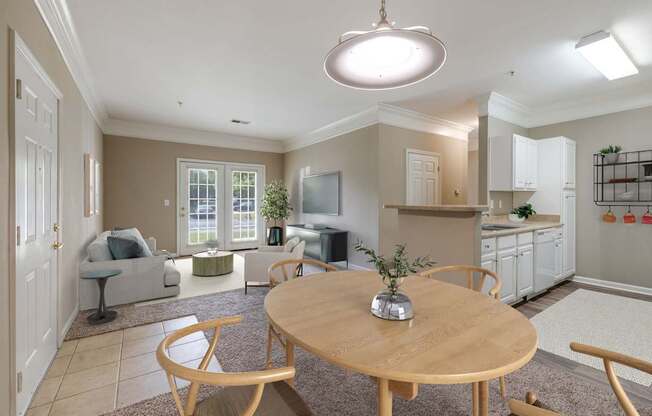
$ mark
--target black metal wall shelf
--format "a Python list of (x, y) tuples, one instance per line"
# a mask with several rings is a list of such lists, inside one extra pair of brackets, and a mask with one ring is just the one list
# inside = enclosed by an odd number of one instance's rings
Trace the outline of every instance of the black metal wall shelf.
[(627, 152), (621, 152), (614, 163), (607, 163), (604, 155), (597, 153), (593, 155), (593, 191), (595, 204), (599, 206), (623, 207), (652, 206), (652, 149)]

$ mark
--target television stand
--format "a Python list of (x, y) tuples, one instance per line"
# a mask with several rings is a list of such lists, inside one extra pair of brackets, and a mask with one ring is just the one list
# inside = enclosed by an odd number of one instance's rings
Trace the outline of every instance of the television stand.
[(348, 231), (328, 227), (318, 228), (308, 228), (303, 224), (297, 224), (293, 225), (287, 225), (287, 238), (297, 237), (306, 243), (304, 254), (308, 257), (314, 258), (326, 263), (345, 261), (348, 269)]

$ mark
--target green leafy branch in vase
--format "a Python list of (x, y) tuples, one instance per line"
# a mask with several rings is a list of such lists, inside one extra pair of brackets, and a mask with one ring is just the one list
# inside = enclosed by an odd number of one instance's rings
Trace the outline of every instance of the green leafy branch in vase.
[(394, 251), (393, 256), (390, 260), (383, 255), (378, 255), (373, 249), (369, 248), (362, 242), (358, 241), (353, 248), (357, 251), (363, 253), (369, 257), (368, 263), (372, 263), (382, 278), (383, 282), (394, 295), (397, 291), (403, 279), (411, 274), (417, 273), (419, 270), (433, 266), (437, 263), (431, 260), (429, 256), (416, 257), (412, 262), (408, 257), (405, 244), (396, 244)]

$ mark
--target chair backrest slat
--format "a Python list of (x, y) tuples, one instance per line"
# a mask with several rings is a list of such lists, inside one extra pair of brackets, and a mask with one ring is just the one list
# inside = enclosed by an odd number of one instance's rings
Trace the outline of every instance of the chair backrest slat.
[[(476, 291), (481, 292), (485, 283), (487, 274), (494, 280), (494, 285), (489, 290), (489, 295), (498, 299), (500, 299), (500, 290), (502, 286), (501, 280), (497, 274), (489, 270), (475, 266), (465, 265), (453, 265), (451, 266), (446, 266), (438, 267), (420, 272), (419, 275), (425, 277), (432, 278), (436, 278), (436, 275), (443, 273), (465, 272), (467, 277), (467, 288)], [(477, 286), (476, 287), (474, 276), (477, 272), (480, 276)]]
[[(273, 287), (290, 279), (286, 270), (289, 267), (292, 272), (292, 279), (297, 278), (297, 271), (299, 267), (307, 264), (321, 268), (327, 272), (335, 271), (338, 269), (331, 265), (315, 259), (301, 258), (295, 259), (287, 259), (276, 262), (269, 266), (268, 271), (268, 279), (270, 283), (270, 287)], [(279, 268), (282, 272), (282, 279), (277, 279), (277, 271)]]

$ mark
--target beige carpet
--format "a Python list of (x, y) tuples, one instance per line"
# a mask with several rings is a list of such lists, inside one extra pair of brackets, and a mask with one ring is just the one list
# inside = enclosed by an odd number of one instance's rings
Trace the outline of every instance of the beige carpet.
[[(652, 303), (620, 296), (579, 289), (532, 318), (532, 322), (535, 326), (539, 335), (539, 348), (549, 352), (601, 370), (604, 368), (602, 360), (570, 351), (569, 344), (574, 341), (616, 351), (652, 362)], [(627, 367), (616, 366), (616, 372), (620, 377), (647, 386), (652, 385), (652, 375), (647, 374)]]

